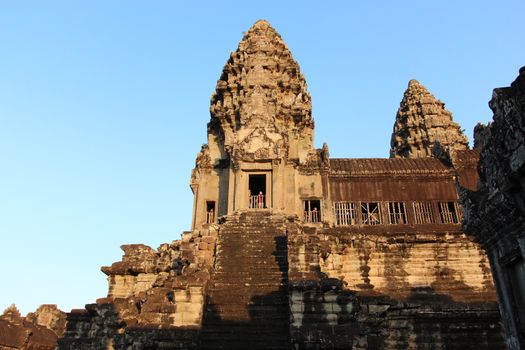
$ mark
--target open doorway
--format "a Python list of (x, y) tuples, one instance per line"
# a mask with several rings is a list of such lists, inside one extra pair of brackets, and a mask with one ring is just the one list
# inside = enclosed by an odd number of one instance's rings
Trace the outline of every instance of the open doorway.
[(207, 201), (206, 204), (206, 222), (207, 224), (211, 224), (215, 222), (215, 201)]
[(305, 200), (303, 201), (304, 205), (304, 222), (309, 223), (317, 223), (321, 222), (321, 201), (317, 199), (314, 199), (310, 200)]
[(266, 174), (254, 174), (249, 176), (249, 190), (250, 194), (249, 203), (249, 208), (266, 208), (267, 191), (266, 190)]

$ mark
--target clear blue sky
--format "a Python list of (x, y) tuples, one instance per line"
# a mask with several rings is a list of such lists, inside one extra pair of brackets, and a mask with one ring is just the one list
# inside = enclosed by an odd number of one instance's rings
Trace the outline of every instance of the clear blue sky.
[(144, 243), (154, 247), (179, 238), (181, 232), (190, 228), (192, 197), (188, 184), (196, 153), (206, 140), (209, 100), (224, 64), (246, 30), (259, 18), (267, 19), (280, 32), (305, 74), (313, 102), (317, 147), (328, 141), (332, 157), (386, 157), (396, 110), (409, 80), (415, 77), (446, 104), (470, 137), (477, 121), (488, 122), (492, 115), (487, 105), (494, 87), (508, 86), (525, 63), (524, 1), (269, 1), (178, 2), (170, 1), (0, 1), (0, 287), (0, 311), (15, 301), (24, 314), (43, 303), (55, 303), (68, 312), (107, 294), (106, 276), (98, 269), (120, 259), (122, 243)]

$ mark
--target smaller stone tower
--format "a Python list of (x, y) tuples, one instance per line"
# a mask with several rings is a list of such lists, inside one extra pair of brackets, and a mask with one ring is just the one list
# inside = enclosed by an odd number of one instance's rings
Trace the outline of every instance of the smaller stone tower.
[(435, 98), (425, 87), (416, 80), (410, 80), (407, 90), (405, 92), (396, 116), (391, 142), (390, 158), (422, 158), (431, 156), (438, 142), (441, 148), (449, 153), (460, 150), (464, 150), (468, 149), (468, 142), (466, 137), (462, 132), (459, 125), (453, 121), (452, 113), (445, 109), (445, 104), (441, 101)]

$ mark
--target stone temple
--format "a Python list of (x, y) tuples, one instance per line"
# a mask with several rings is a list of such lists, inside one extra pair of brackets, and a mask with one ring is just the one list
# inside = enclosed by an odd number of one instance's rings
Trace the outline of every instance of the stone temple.
[[(299, 66), (279, 34), (265, 21), (258, 21), (251, 27), (227, 61), (211, 99), (208, 141), (200, 150), (189, 182), (194, 195), (192, 228), (178, 239), (155, 250), (144, 245), (123, 245), (123, 260), (102, 268), (109, 281), (108, 296), (67, 314), (67, 328), (58, 337), (58, 349), (453, 349), (504, 349), (505, 345), (489, 261), (482, 249), (462, 232), (462, 210), (458, 203), (457, 187), (476, 190), (479, 151), (470, 149), (466, 138), (450, 112), (420, 83), (411, 79), (396, 114), (389, 159), (362, 159), (330, 158), (327, 144), (315, 150), (311, 98)], [(46, 349), (44, 341), (28, 338), (41, 349)]]

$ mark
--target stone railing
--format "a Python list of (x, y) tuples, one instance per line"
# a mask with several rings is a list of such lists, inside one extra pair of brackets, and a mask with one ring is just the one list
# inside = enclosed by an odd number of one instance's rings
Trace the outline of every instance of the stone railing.
[(260, 209), (265, 208), (265, 196), (263, 195), (251, 195), (249, 198), (249, 208), (252, 209)]
[(310, 210), (312, 211), (304, 211), (304, 222), (307, 223), (316, 223), (320, 222), (320, 218), (319, 211), (315, 210)]
[(214, 212), (212, 211), (208, 211), (207, 214), (206, 218), (206, 222), (207, 224), (211, 224), (214, 223), (215, 217)]

